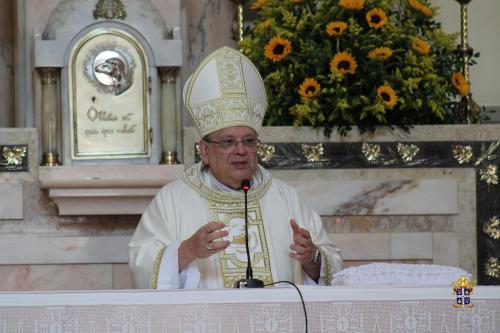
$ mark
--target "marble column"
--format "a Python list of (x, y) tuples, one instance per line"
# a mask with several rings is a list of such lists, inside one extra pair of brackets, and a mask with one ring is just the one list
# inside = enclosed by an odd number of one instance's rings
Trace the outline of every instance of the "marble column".
[(177, 157), (177, 126), (179, 118), (176, 95), (176, 79), (178, 71), (178, 67), (159, 67), (158, 69), (161, 82), (161, 127), (162, 149), (162, 155), (161, 164), (179, 164)]
[(59, 123), (60, 119), (57, 104), (57, 79), (60, 75), (60, 68), (52, 67), (42, 67), (38, 69), (41, 77), (42, 89), (42, 114), (41, 118), (42, 140), (42, 166), (53, 166), (60, 165), (58, 152), (59, 132)]

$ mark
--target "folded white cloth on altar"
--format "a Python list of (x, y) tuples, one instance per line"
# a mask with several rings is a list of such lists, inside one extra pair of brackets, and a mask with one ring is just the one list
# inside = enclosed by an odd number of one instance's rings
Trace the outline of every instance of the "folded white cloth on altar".
[(347, 268), (333, 274), (333, 285), (346, 285), (350, 286), (361, 285), (398, 285), (421, 286), (450, 286), (461, 277), (466, 277), (471, 280), (471, 274), (462, 269), (457, 267), (437, 265), (417, 264), (376, 263), (369, 264)]

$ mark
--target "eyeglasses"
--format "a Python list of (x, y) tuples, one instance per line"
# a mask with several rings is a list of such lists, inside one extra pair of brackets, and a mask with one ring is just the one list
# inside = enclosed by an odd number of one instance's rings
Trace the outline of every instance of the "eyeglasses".
[(222, 150), (227, 151), (231, 151), (237, 147), (240, 142), (248, 151), (255, 151), (257, 147), (257, 146), (261, 141), (257, 138), (251, 137), (249, 138), (244, 138), (240, 140), (235, 140), (237, 139), (233, 138), (222, 139), (218, 141), (214, 141), (204, 137), (203, 141), (210, 143), (218, 144), (221, 149)]

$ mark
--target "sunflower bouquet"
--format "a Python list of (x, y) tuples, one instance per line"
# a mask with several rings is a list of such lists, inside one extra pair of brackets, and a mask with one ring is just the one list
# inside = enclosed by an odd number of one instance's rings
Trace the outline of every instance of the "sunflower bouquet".
[(379, 125), (391, 125), (407, 129), (416, 124), (455, 123), (454, 111), (460, 98), (469, 94), (468, 82), (461, 73), (461, 59), (454, 51), (458, 34), (446, 34), (435, 20), (436, 8), (431, 7), (428, 0), (257, 0), (250, 3), (250, 9), (257, 12), (257, 18), (240, 45), (241, 49), (255, 64), (261, 73), (268, 92), (269, 108), (265, 121), (266, 125), (310, 125), (323, 128), (327, 136), (335, 127), (343, 134), (356, 125), (362, 130), (372, 130)]

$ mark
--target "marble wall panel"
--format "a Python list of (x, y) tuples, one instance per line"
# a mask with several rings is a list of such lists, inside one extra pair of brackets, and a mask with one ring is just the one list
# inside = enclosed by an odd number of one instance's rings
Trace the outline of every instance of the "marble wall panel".
[[(462, 258), (460, 258), (460, 237), (458, 233), (441, 233), (437, 232), (432, 235), (433, 262), (436, 264), (456, 266), (459, 266)], [(471, 265), (467, 261), (466, 264)]]
[(228, 46), (237, 47), (236, 43), (233, 39), (233, 31), (234, 27), (232, 21), (235, 16), (235, 6), (232, 1), (224, 0), (207, 0), (203, 1), (195, 0), (185, 0), (182, 7), (185, 23), (183, 35), (184, 36), (185, 64), (182, 69), (184, 81), (193, 73), (196, 67), (209, 53), (218, 48), (224, 46)]
[(113, 264), (112, 267), (112, 289), (133, 289), (132, 280), (129, 267), (128, 264)]
[(2, 198), (0, 201), (0, 220), (5, 219), (23, 219), (23, 188), (22, 184), (10, 183), (0, 183), (0, 198)]
[(390, 233), (390, 259), (433, 259), (432, 237), (432, 233)]
[(128, 263), (128, 244), (130, 240), (130, 236), (105, 236), (83, 237), (47, 237), (34, 235), (30, 237), (20, 235), (13, 237), (0, 237), (0, 264), (63, 264), (86, 263)]
[(71, 290), (108, 290), (113, 288), (112, 273), (112, 265), (106, 264), (102, 265), (96, 264), (91, 264), (87, 265), (0, 265), (0, 291), (26, 291)]
[(289, 178), (296, 176), (295, 180), (286, 181), (295, 188), (306, 202), (321, 215), (432, 215), (445, 214), (449, 215), (458, 213), (457, 191), (458, 187), (456, 180), (440, 180), (393, 179), (389, 181), (361, 180), (346, 181), (325, 179), (321, 180), (301, 181), (303, 171), (295, 170), (290, 172)]
[(449, 232), (454, 230), (454, 225), (450, 222), (451, 216), (441, 215), (418, 215), (408, 216), (404, 215), (392, 216), (322, 216), (323, 224), (327, 232), (336, 233), (352, 233), (375, 232)]
[(40, 188), (38, 182), (27, 181), (23, 183), (24, 220), (3, 220), (0, 224), (0, 236), (25, 236), (29, 235), (34, 237), (43, 236), (68, 237), (113, 236), (131, 236), (140, 218), (140, 215), (106, 216), (59, 216), (57, 213), (57, 207)]
[(390, 259), (390, 233), (356, 233), (354, 234), (330, 234), (329, 236), (333, 239), (334, 243), (341, 251), (343, 259), (348, 260), (386, 260)]

